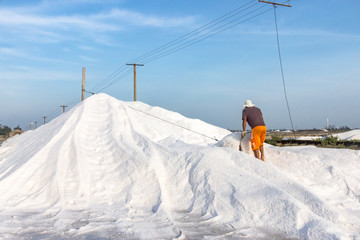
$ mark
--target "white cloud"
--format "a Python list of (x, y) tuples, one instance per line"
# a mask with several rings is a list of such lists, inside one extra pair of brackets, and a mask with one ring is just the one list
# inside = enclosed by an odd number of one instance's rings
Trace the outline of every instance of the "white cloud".
[(26, 40), (27, 42), (42, 43), (58, 43), (66, 41), (80, 41), (79, 38), (88, 37), (94, 42), (109, 46), (113, 46), (117, 45), (114, 40), (112, 34), (123, 30), (132, 26), (142, 26), (160, 28), (187, 26), (194, 24), (194, 17), (189, 16), (173, 18), (174, 17), (167, 17), (151, 16), (137, 12), (115, 8), (110, 10), (90, 14), (56, 15), (48, 15), (50, 2), (43, 2), (42, 4), (46, 3), (46, 8), (40, 5), (27, 8), (23, 7), (11, 8), (6, 8), (0, 9), (0, 34), (10, 36), (6, 39), (0, 40), (8, 43)]
[(82, 46), (78, 46), (78, 48), (85, 51), (98, 52), (102, 52), (104, 51), (98, 48), (95, 48), (90, 46), (80, 45)]
[(55, 5), (60, 6), (69, 5), (71, 6), (85, 4), (106, 4), (113, 3), (118, 4), (126, 0), (75, 0), (77, 1), (71, 0), (42, 0), (41, 5), (45, 7), (50, 7)]
[(3, 55), (18, 56), (23, 56), (24, 54), (20, 51), (16, 49), (12, 48), (0, 48), (0, 54)]
[(125, 22), (129, 22), (134, 25), (142, 26), (163, 27), (167, 27), (182, 26), (189, 25), (194, 23), (194, 17), (190, 16), (175, 18), (151, 16), (145, 15), (140, 13), (127, 10), (113, 9), (109, 12), (96, 15), (94, 17), (98, 19), (106, 19), (121, 20)]
[(13, 69), (21, 71), (29, 71), (33, 68), (27, 67), (29, 66), (15, 65), (6, 65), (5, 67), (3, 64), (0, 68), (0, 71), (5, 70)]
[(80, 56), (80, 60), (81, 59), (88, 62), (99, 62), (99, 60), (97, 59), (85, 56)]
[(279, 34), (293, 36), (300, 36), (315, 37), (330, 38), (335, 39), (333, 38), (340, 39), (360, 39), (360, 36), (355, 34), (348, 34), (350, 33), (332, 31), (320, 29), (291, 29), (293, 30), (288, 30), (280, 31)]
[(25, 67), (21, 67), (21, 69), (14, 69), (12, 72), (11, 70), (5, 71), (0, 71), (1, 79), (1, 81), (5, 82), (22, 81), (26, 82), (41, 81), (77, 81), (78, 79), (78, 73), (77, 75), (73, 73), (69, 72), (59, 71), (55, 71)]
[(121, 29), (118, 26), (98, 21), (94, 21), (91, 17), (87, 16), (76, 15), (72, 16), (49, 16), (37, 15), (25, 13), (20, 13), (9, 10), (0, 10), (0, 25), (7, 27), (12, 27), (16, 26), (22, 28), (30, 26), (45, 27), (49, 27), (66, 30), (75, 28), (76, 29), (82, 29), (87, 30), (89, 29), (103, 31), (117, 31)]
[(132, 11), (119, 9), (116, 8), (109, 11), (90, 15), (70, 15), (50, 16), (38, 13), (35, 11), (32, 13), (27, 10), (16, 8), (18, 9), (0, 9), (0, 25), (7, 27), (12, 27), (16, 26), (21, 28), (30, 26), (43, 27), (48, 27), (66, 30), (71, 28), (88, 30), (88, 29), (100, 31), (117, 31), (122, 30), (121, 24), (126, 25), (130, 24), (143, 26), (162, 27), (169, 27), (189, 25), (194, 23), (194, 17), (190, 16), (180, 17), (176, 18), (172, 17), (166, 17), (150, 16), (140, 13)]
[[(297, 37), (301, 36), (308, 37), (317, 37), (335, 39), (333, 38), (340, 39), (350, 39), (358, 40), (360, 39), (360, 35), (343, 32), (339, 32), (326, 30), (322, 29), (317, 29), (312, 29), (280, 29), (279, 32), (280, 35), (294, 36)], [(244, 34), (265, 35), (272, 35), (276, 34), (275, 29), (271, 30), (253, 29), (257, 27), (255, 27), (251, 25), (244, 25), (244, 26), (238, 33)]]
[(0, 58), (3, 58), (4, 56), (4, 55), (16, 57), (20, 57), (24, 59), (39, 61), (50, 63), (60, 63), (73, 64), (77, 64), (76, 62), (68, 61), (69, 60), (64, 60), (57, 58), (53, 58), (39, 57), (32, 55), (28, 53), (23, 52), (8, 48), (0, 48)]

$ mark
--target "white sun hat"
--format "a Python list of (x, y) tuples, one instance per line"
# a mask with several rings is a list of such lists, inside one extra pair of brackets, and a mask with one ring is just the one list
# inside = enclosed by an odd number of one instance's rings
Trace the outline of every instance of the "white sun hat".
[(244, 107), (254, 107), (255, 106), (252, 102), (251, 100), (246, 100), (245, 103)]

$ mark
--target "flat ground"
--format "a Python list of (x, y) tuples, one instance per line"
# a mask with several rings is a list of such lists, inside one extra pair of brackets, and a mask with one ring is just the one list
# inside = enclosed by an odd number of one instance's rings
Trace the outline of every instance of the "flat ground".
[[(336, 129), (332, 130), (328, 130), (324, 131), (325, 130), (319, 130), (315, 129), (313, 130), (296, 130), (295, 133), (296, 137), (309, 136), (325, 136), (329, 135), (342, 133), (350, 130), (340, 130)], [(272, 136), (276, 136), (284, 138), (294, 138), (294, 133), (291, 131), (286, 132), (284, 131), (275, 131), (271, 130), (267, 132), (267, 136), (269, 137)]]

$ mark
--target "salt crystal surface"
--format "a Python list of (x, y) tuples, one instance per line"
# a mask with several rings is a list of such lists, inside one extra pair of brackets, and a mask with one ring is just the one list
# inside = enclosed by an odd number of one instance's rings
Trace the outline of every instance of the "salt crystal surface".
[(123, 102), (104, 94), (96, 94), (47, 124), (4, 143), (0, 148), (0, 239), (360, 239), (360, 152), (353, 150), (323, 149), (312, 147), (290, 147), (282, 148), (265, 145), (266, 161), (262, 162), (253, 157), (250, 149), (247, 145), (242, 153), (238, 151), (240, 135), (195, 119), (189, 119), (175, 112), (137, 102)]

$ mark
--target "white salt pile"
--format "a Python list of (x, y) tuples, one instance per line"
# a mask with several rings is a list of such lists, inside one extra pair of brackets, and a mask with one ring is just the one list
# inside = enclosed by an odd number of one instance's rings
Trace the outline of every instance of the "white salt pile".
[(353, 130), (338, 134), (337, 134), (333, 136), (337, 136), (339, 139), (346, 140), (360, 140), (360, 131), (358, 128), (357, 130)]
[[(0, 148), (0, 239), (360, 239), (360, 151), (351, 150), (321, 149), (310, 147), (279, 148), (265, 145), (266, 162), (261, 162), (245, 152), (238, 152), (239, 135), (198, 120), (189, 119), (179, 114), (138, 102), (122, 102), (105, 94), (98, 94), (89, 98), (44, 126), (7, 141)], [(214, 139), (223, 139), (217, 143)]]

